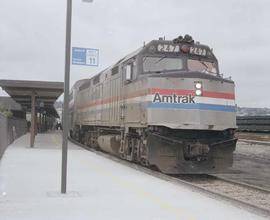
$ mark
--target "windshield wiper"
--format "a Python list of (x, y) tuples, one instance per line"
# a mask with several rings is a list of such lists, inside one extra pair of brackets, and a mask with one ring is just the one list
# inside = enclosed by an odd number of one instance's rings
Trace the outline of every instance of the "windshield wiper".
[(203, 61), (199, 60), (201, 64), (203, 64), (206, 68), (207, 71), (208, 67)]
[(144, 63), (147, 57), (143, 57), (143, 63)]
[(162, 57), (157, 61), (154, 63), (156, 64), (163, 60), (164, 59), (168, 57), (165, 55)]
[(209, 73), (218, 74), (215, 72), (211, 72), (213, 71), (209, 70), (209, 68), (203, 61), (199, 60), (201, 64), (202, 64), (207, 68), (202, 71), (205, 71)]

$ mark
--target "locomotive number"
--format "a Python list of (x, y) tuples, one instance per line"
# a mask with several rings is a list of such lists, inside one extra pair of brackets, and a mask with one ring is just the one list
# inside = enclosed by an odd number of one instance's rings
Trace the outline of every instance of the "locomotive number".
[(158, 44), (157, 49), (157, 51), (162, 52), (180, 52), (180, 48), (179, 45), (162, 44)]
[(207, 52), (206, 49), (195, 47), (190, 47), (190, 54), (198, 55), (202, 56), (206, 56)]

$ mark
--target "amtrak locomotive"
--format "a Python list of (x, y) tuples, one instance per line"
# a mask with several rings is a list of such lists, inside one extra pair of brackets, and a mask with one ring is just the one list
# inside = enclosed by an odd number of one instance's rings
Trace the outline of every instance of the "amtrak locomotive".
[(194, 41), (191, 36), (187, 35), (170, 41), (162, 39), (152, 41), (130, 54), (92, 78), (78, 81), (73, 87), (70, 94), (70, 136), (81, 143), (117, 156), (161, 171), (168, 174), (191, 173), (213, 173), (222, 172), (233, 164), (233, 154), (237, 140), (234, 135), (236, 127), (235, 84), (231, 79), (225, 78), (220, 73), (217, 59), (210, 48)]

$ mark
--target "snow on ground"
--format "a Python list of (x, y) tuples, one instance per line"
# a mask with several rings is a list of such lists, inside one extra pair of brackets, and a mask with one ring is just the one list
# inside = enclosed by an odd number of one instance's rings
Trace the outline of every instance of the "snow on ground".
[(36, 148), (29, 148), (29, 135), (25, 135), (15, 142), (8, 148), (0, 162), (0, 219), (5, 220), (58, 219), (88, 219), (113, 219), (117, 220), (124, 219), (156, 220), (161, 219), (214, 220), (243, 219), (247, 220), (264, 219), (264, 218), (248, 212), (225, 202), (216, 200), (200, 193), (193, 192), (189, 189), (146, 174), (85, 150), (69, 143), (68, 172), (68, 193), (64, 195), (60, 194), (61, 154), (61, 137), (59, 133), (39, 134), (36, 138)]

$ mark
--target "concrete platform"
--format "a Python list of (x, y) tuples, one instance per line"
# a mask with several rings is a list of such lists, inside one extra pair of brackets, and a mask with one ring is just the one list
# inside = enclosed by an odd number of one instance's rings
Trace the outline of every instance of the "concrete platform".
[(29, 148), (29, 136), (25, 135), (13, 143), (6, 151), (0, 163), (0, 219), (4, 220), (55, 219), (73, 220), (90, 219), (134, 219), (138, 220), (179, 219), (198, 220), (205, 219), (209, 220), (224, 219), (240, 219), (251, 220), (264, 218), (233, 206), (225, 202), (212, 199), (205, 195), (194, 192), (186, 188), (146, 174), (85, 150), (69, 143), (68, 174), (68, 194), (60, 195), (61, 141), (60, 133), (39, 135), (36, 138), (35, 148)]

